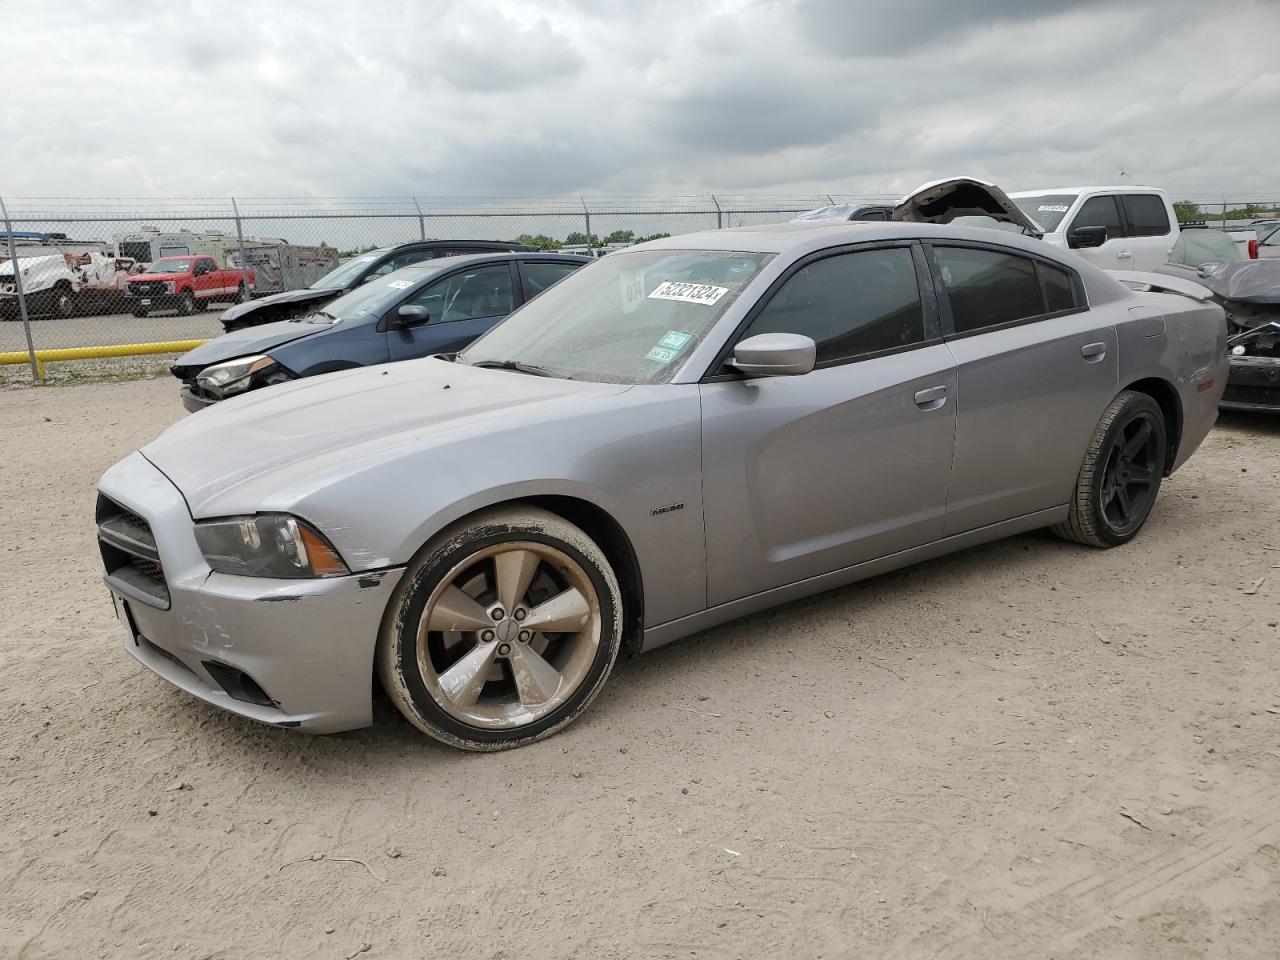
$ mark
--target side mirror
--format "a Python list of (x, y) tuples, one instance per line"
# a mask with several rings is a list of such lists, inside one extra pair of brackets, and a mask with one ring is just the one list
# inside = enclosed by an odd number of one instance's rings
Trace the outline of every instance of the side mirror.
[(738, 343), (728, 364), (750, 377), (793, 376), (806, 374), (813, 370), (816, 362), (816, 343), (811, 337), (786, 333), (768, 333), (750, 337)]
[(1073, 249), (1099, 247), (1107, 241), (1107, 229), (1103, 226), (1080, 226), (1071, 228), (1067, 236), (1068, 246)]
[(407, 304), (399, 307), (393, 320), (392, 326), (399, 328), (414, 326), (427, 323), (431, 317), (427, 308), (419, 305)]

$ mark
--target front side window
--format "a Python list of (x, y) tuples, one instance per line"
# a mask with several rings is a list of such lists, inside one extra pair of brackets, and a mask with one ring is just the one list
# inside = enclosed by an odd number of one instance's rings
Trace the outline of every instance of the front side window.
[(912, 254), (909, 248), (897, 247), (854, 252), (827, 257), (806, 265), (788, 279), (743, 333), (742, 339), (764, 333), (793, 333), (811, 337), (817, 345), (817, 364), (829, 364), (925, 341), (924, 319)]
[(1082, 206), (1072, 222), (1073, 228), (1102, 226), (1106, 228), (1108, 240), (1124, 236), (1125, 232), (1115, 198), (1109, 195), (1091, 197)]
[(512, 288), (509, 264), (501, 263), (456, 273), (430, 286), (407, 302), (426, 307), (429, 313), (431, 322), (452, 322), (486, 317), (505, 316), (513, 310)]
[(1157, 195), (1147, 194), (1127, 194), (1122, 196), (1131, 236), (1163, 236), (1169, 234), (1171, 229), (1168, 214), (1163, 199)]
[(933, 250), (950, 306), (955, 334), (963, 334), (1024, 320), (1047, 312), (1035, 261), (1029, 258), (985, 249), (937, 246)]

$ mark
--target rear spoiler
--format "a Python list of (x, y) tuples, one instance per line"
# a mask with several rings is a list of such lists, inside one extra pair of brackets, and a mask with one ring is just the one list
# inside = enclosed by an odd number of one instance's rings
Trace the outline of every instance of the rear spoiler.
[(1213, 298), (1213, 294), (1209, 289), (1192, 281), (1176, 277), (1153, 273), (1132, 271), (1108, 270), (1108, 274), (1127, 286), (1136, 290), (1180, 295), (1202, 302), (1210, 302)]

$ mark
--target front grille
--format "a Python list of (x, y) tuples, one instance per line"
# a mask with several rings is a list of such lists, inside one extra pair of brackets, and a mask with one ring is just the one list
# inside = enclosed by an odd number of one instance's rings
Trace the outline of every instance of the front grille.
[(149, 524), (145, 519), (100, 493), (96, 509), (99, 545), (108, 584), (132, 598), (167, 610), (170, 605), (170, 596), (156, 543)]
[(164, 287), (163, 283), (147, 283), (129, 282), (128, 287), (129, 293), (136, 296), (142, 296), (157, 295), (164, 292)]
[(1223, 402), (1230, 403), (1250, 404), (1266, 406), (1280, 406), (1280, 387), (1267, 387), (1235, 386), (1228, 384), (1222, 398)]

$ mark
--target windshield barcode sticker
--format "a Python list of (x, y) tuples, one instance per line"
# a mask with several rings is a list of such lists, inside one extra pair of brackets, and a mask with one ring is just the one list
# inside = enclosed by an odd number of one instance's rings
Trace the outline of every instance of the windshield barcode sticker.
[(665, 281), (648, 294), (648, 299), (659, 299), (713, 305), (727, 292), (728, 288), (712, 285), (670, 281)]
[(1037, 212), (1052, 212), (1065, 213), (1069, 209), (1068, 205), (1062, 204), (1042, 204), (1037, 207)]

